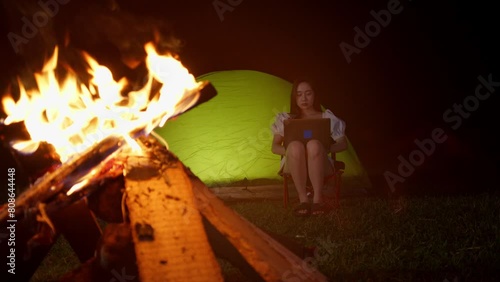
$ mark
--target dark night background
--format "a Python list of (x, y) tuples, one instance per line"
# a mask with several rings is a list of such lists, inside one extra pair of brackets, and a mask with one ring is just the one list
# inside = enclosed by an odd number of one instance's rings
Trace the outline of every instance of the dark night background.
[[(418, 194), (454, 193), (494, 191), (499, 162), (497, 129), (495, 116), (500, 86), (455, 130), (443, 118), (443, 113), (474, 93), (480, 75), (486, 78), (491, 74), (494, 81), (500, 81), (498, 31), (495, 8), (487, 1), (460, 3), (449, 0), (444, 1), (400, 0), (401, 13), (392, 15), (390, 23), (380, 31), (360, 53), (351, 55), (352, 62), (348, 64), (339, 47), (341, 41), (353, 45), (354, 27), (364, 28), (373, 18), (369, 11), (385, 9), (390, 1), (271, 1), (255, 0), (229, 1), (235, 5), (231, 11), (225, 11), (221, 20), (211, 0), (187, 1), (147, 1), (117, 1), (123, 11), (146, 17), (157, 17), (168, 21), (177, 37), (185, 42), (179, 53), (182, 62), (196, 76), (217, 70), (250, 69), (265, 72), (291, 81), (298, 75), (306, 74), (317, 79), (317, 92), (322, 94), (323, 104), (347, 122), (347, 134), (371, 177), (377, 191), (387, 191), (383, 174), (387, 170), (397, 173), (399, 154), (406, 158), (417, 147), (413, 141), (431, 138), (431, 132), (436, 128), (442, 128), (448, 137), (403, 184), (396, 185), (400, 191)], [(1, 83), (2, 92), (22, 61), (13, 51), (5, 34), (13, 30), (11, 21), (18, 21), (3, 10), (0, 60), (2, 66)], [(73, 0), (61, 8), (61, 15), (77, 11), (88, 2)], [(2, 153), (2, 171), (6, 171), (10, 160), (5, 149)], [(58, 27), (64, 27), (64, 22), (59, 20)], [(230, 3), (226, 0), (219, 0), (220, 3)]]

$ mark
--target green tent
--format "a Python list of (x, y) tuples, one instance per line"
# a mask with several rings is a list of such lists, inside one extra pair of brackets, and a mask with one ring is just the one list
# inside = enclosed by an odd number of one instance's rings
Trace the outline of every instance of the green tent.
[[(218, 93), (214, 98), (169, 121), (161, 128), (155, 130), (167, 141), (170, 150), (206, 184), (211, 187), (237, 183), (243, 181), (268, 182), (275, 182), (283, 180), (277, 173), (279, 168), (280, 156), (272, 154), (271, 149), (272, 137), (271, 126), (278, 112), (289, 111), (289, 100), (292, 84), (275, 76), (256, 71), (246, 70), (212, 72), (198, 77), (197, 81), (209, 81)], [(353, 147), (349, 143), (349, 149), (344, 152), (337, 154), (337, 159), (346, 163), (346, 168), (343, 179), (346, 186), (353, 186), (364, 188), (370, 186), (366, 172), (361, 165)]]

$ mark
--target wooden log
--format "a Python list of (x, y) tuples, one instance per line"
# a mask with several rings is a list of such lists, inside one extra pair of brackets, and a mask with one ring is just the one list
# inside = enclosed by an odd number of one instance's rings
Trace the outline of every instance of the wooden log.
[[(216, 188), (210, 187), (210, 191), (211, 191), (220, 199), (227, 203), (228, 202), (244, 200), (245, 201), (254, 200), (258, 201), (265, 200), (283, 200), (283, 184), (276, 184), (274, 185), (248, 186), (236, 186), (218, 187)], [(297, 196), (296, 190), (293, 184), (289, 184), (289, 194), (292, 199)]]
[[(96, 247), (102, 233), (101, 229), (94, 216), (88, 208), (86, 199), (84, 198), (72, 204), (59, 210), (51, 215), (49, 215), (57, 232), (62, 234), (69, 243), (77, 256), (82, 263), (88, 260), (94, 256)], [(78, 224), (75, 224), (75, 219), (78, 219)]]
[(207, 220), (220, 232), (225, 235), (232, 244), (238, 249), (240, 253), (246, 260), (260, 275), (266, 281), (328, 281), (326, 277), (317, 270), (308, 265), (307, 260), (301, 259), (266, 233), (225, 205), (201, 180), (191, 173), (190, 178), (193, 184), (194, 193), (198, 209)]
[(150, 136), (149, 141), (141, 138), (144, 154), (129, 155), (125, 170), (125, 183), (126, 203), (129, 213), (130, 224), (132, 228), (132, 237), (134, 242), (140, 281), (144, 282), (155, 281), (223, 281), (221, 270), (208, 242), (200, 214), (196, 212), (196, 207), (191, 182), (185, 173), (184, 166), (162, 146), (150, 146), (154, 139)]
[[(118, 151), (125, 142), (121, 137), (108, 137), (97, 144), (80, 156), (65, 163), (56, 170), (43, 177), (40, 181), (21, 194), (16, 200), (16, 216), (21, 215), (25, 210), (35, 206), (38, 203), (47, 201), (50, 198), (61, 192), (62, 189), (66, 187), (65, 182), (67, 183), (69, 179), (76, 181), (87, 173), (97, 165)], [(8, 216), (8, 212), (6, 208), (0, 209), (0, 222), (5, 221)]]
[(130, 226), (126, 223), (112, 223), (107, 224), (96, 248), (96, 255), (80, 265), (80, 266), (65, 274), (57, 281), (61, 282), (99, 282), (122, 281), (137, 282), (139, 279), (137, 272), (136, 260)]
[[(51, 249), (59, 234), (53, 234), (53, 233), (49, 226), (36, 223), (36, 219), (31, 217), (18, 220), (15, 226), (15, 254), (16, 258), (15, 263), (15, 276), (7, 272), (9, 266), (2, 266), (0, 276), (0, 281), (29, 281)], [(0, 242), (0, 254), (8, 256), (12, 247), (7, 244), (7, 240), (2, 238), (2, 242)], [(2, 222), (0, 225), (1, 230), (8, 230), (7, 227), (12, 223)], [(2, 262), (8, 262), (9, 260), (5, 260)]]

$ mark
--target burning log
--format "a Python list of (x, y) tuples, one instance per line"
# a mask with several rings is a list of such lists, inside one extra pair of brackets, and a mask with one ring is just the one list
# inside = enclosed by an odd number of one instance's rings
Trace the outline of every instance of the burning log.
[[(64, 164), (58, 169), (50, 173), (44, 177), (37, 183), (20, 195), (16, 201), (16, 217), (22, 214), (25, 210), (36, 207), (36, 203), (44, 202), (61, 192), (64, 188), (68, 188), (67, 184), (78, 180), (83, 176), (89, 173), (90, 170), (94, 169), (94, 166), (102, 162), (122, 147), (125, 142), (122, 138), (114, 137), (108, 137), (100, 142), (85, 153), (78, 157)], [(7, 208), (0, 210), (0, 222), (6, 221), (9, 214)]]
[(135, 248), (141, 281), (157, 281), (160, 276), (162, 281), (222, 281), (222, 274), (208, 241), (204, 229), (201, 216), (197, 210), (190, 181), (185, 172), (181, 163), (162, 146), (155, 145), (149, 140), (141, 143), (146, 145), (145, 153), (128, 157), (125, 174), (126, 200)]

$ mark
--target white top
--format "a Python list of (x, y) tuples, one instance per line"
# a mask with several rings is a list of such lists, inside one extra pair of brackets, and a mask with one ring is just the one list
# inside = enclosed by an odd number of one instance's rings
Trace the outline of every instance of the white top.
[[(336, 141), (345, 135), (345, 128), (346, 126), (344, 121), (334, 115), (330, 110), (326, 109), (322, 114), (322, 118), (327, 118), (331, 119), (330, 126), (331, 137)], [(274, 122), (271, 127), (273, 134), (278, 134), (284, 137), (284, 120), (291, 118), (288, 113), (283, 112), (277, 114)]]

